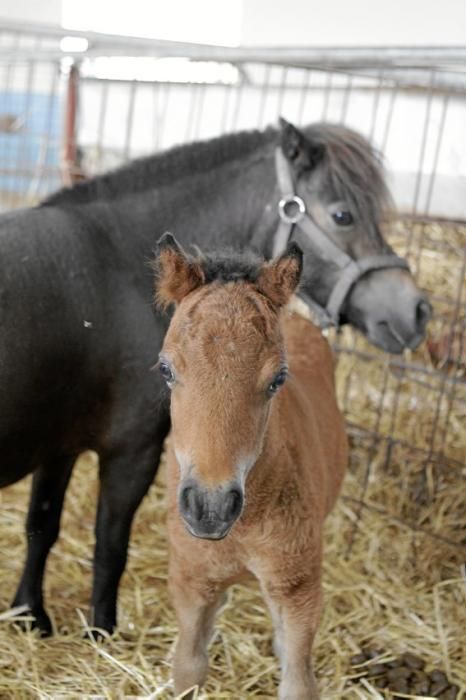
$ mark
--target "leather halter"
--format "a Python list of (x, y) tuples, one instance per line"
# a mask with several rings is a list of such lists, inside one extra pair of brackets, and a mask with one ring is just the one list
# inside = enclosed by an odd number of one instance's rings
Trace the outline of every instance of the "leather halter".
[(295, 187), (288, 163), (281, 149), (277, 147), (275, 151), (275, 159), (277, 178), (280, 192), (282, 196), (278, 204), (280, 222), (273, 241), (273, 257), (284, 252), (293, 232), (295, 226), (300, 228), (323, 259), (331, 262), (340, 268), (341, 273), (334, 286), (325, 307), (321, 306), (305, 292), (299, 288), (297, 293), (310, 307), (316, 316), (318, 325), (322, 328), (333, 326), (339, 327), (341, 309), (350, 291), (365, 274), (371, 271), (393, 268), (409, 270), (408, 262), (394, 254), (369, 256), (356, 260), (352, 258), (330, 239), (316, 224), (307, 210), (303, 199), (295, 193)]

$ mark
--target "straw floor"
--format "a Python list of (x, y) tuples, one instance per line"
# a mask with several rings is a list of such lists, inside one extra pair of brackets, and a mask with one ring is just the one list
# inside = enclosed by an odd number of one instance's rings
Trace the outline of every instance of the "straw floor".
[[(388, 656), (410, 651), (424, 658), (428, 669), (441, 667), (460, 688), (458, 698), (466, 700), (466, 580), (461, 566), (466, 560), (466, 500), (464, 490), (466, 468), (460, 464), (466, 452), (464, 384), (441, 400), (433, 449), (445, 452), (447, 462), (424, 461), (415, 448), (429, 449), (441, 379), (429, 378), (425, 386), (411, 382), (418, 376), (389, 366), (381, 354), (372, 362), (343, 353), (338, 364), (338, 390), (352, 427), (351, 465), (340, 501), (327, 523), (324, 579), (325, 609), (314, 651), (316, 671), (323, 700), (389, 698), (350, 668), (349, 658), (365, 644), (383, 649)], [(48, 609), (58, 633), (51, 639), (41, 640), (34, 633), (18, 631), (8, 610), (21, 569), (24, 552), (23, 526), (27, 506), (29, 479), (0, 491), (0, 699), (54, 698), (171, 698), (170, 663), (176, 628), (166, 589), (167, 551), (165, 528), (163, 469), (138, 513), (132, 535), (128, 566), (121, 584), (118, 633), (99, 645), (83, 639), (91, 584), (91, 565), (97, 482), (96, 456), (87, 453), (79, 460), (67, 495), (60, 539), (50, 555), (45, 590)], [(198, 697), (241, 700), (276, 697), (278, 670), (271, 648), (271, 624), (257, 588), (234, 587), (218, 620), (217, 633), (210, 650), (211, 669), (208, 684)], [(420, 280), (440, 297), (453, 298), (457, 269), (436, 259), (429, 274), (423, 272), (429, 250), (425, 236), (435, 239), (439, 231), (423, 233)], [(437, 370), (445, 358), (423, 346), (412, 360)], [(387, 441), (372, 438), (365, 430), (407, 441), (392, 445), (387, 462)], [(443, 324), (434, 321), (431, 342), (443, 341)], [(464, 377), (460, 359), (453, 368), (443, 367), (447, 376)], [(352, 347), (366, 353), (371, 349), (359, 339)], [(437, 319), (451, 308), (436, 302)], [(464, 245), (464, 229), (460, 229), (456, 246)], [(398, 401), (394, 419), (390, 418), (394, 400)], [(349, 347), (353, 341), (345, 337), (339, 341)], [(457, 265), (458, 256), (453, 246), (451, 256)], [(368, 507), (359, 505), (362, 494)]]
[[(58, 632), (54, 638), (40, 641), (34, 633), (19, 632), (5, 615), (0, 623), (0, 698), (77, 698), (170, 697), (170, 658), (176, 627), (166, 591), (166, 547), (162, 483), (154, 485), (138, 514), (131, 543), (129, 565), (123, 579), (120, 598), (120, 632), (102, 645), (82, 640), (90, 589), (96, 478), (96, 468), (91, 455), (78, 463), (67, 499), (61, 538), (50, 556), (46, 589), (48, 606)], [(412, 536), (409, 530), (370, 511), (364, 512), (350, 557), (345, 558), (355, 510), (351, 503), (342, 499), (328, 522), (326, 534), (325, 578), (325, 610), (315, 649), (317, 671), (323, 698), (380, 698), (369, 685), (351, 684), (348, 658), (364, 644), (373, 644), (395, 654), (409, 650), (422, 656), (429, 665), (445, 669), (466, 695), (466, 582), (459, 573), (464, 554), (423, 535)], [(274, 698), (276, 693), (277, 667), (270, 645), (271, 626), (258, 591), (253, 587), (236, 587), (220, 617), (217, 637), (211, 648), (211, 672), (204, 698)], [(2, 491), (0, 512), (1, 544), (1, 576), (0, 607), (6, 611), (20, 572), (23, 548), (22, 526), (27, 502), (26, 482)], [(350, 473), (343, 492), (350, 497), (359, 488)]]

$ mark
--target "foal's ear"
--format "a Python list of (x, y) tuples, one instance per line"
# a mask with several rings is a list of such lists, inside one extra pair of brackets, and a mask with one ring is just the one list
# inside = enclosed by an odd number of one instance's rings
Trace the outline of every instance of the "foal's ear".
[(189, 293), (204, 283), (204, 274), (199, 263), (186, 253), (172, 234), (167, 232), (158, 240), (154, 265), (156, 273), (156, 303), (164, 308), (173, 303), (177, 304)]
[(303, 254), (301, 248), (294, 242), (289, 243), (285, 252), (279, 257), (265, 264), (259, 274), (257, 281), (257, 286), (260, 291), (272, 301), (272, 303), (280, 307), (286, 304), (296, 289), (299, 283), (301, 275), (303, 263)]
[(312, 143), (304, 134), (291, 123), (280, 117), (279, 121), (281, 130), (281, 147), (285, 156), (296, 169), (300, 172), (307, 170), (311, 170), (324, 158), (324, 146), (321, 144)]

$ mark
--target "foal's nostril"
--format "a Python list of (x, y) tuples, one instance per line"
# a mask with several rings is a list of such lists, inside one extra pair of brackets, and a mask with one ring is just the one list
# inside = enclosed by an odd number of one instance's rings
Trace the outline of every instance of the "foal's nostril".
[(214, 536), (214, 534), (223, 536), (240, 514), (243, 506), (243, 496), (242, 489), (235, 486), (235, 488), (221, 487), (210, 489), (191, 483), (181, 488), (178, 501), (180, 513), (187, 524), (192, 533), (198, 536)]
[(239, 514), (242, 508), (243, 502), (243, 496), (241, 491), (237, 489), (231, 489), (225, 498), (222, 510), (222, 520), (227, 521), (236, 518)]
[(432, 309), (429, 303), (425, 299), (421, 299), (418, 303), (416, 307), (416, 326), (418, 330), (423, 330), (425, 326), (430, 319), (432, 315)]
[(196, 520), (200, 520), (202, 516), (202, 504), (200, 500), (197, 496), (195, 489), (192, 487), (185, 487), (182, 491), (180, 495), (180, 506), (183, 513), (190, 516)]

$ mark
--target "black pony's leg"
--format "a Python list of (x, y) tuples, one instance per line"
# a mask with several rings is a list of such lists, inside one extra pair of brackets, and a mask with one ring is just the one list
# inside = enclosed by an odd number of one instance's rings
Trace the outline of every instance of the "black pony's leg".
[(46, 562), (49, 553), (59, 534), (60, 520), (65, 492), (69, 482), (76, 456), (61, 456), (52, 459), (42, 465), (34, 472), (28, 514), (26, 524), (27, 546), (27, 555), (24, 569), (13, 603), (13, 607), (26, 605), (34, 620), (32, 625), (40, 630), (42, 636), (48, 636), (53, 633), (50, 619), (43, 606), (43, 581)]
[(117, 597), (119, 582), (126, 564), (129, 538), (134, 514), (153, 481), (157, 470), (163, 445), (163, 440), (168, 429), (168, 424), (165, 431), (157, 431), (157, 439), (149, 446), (135, 450), (134, 445), (111, 456), (102, 456), (100, 460), (101, 466), (101, 480), (96, 527), (96, 541), (94, 563), (94, 579), (91, 622), (93, 627), (111, 632), (115, 629), (117, 622)]

